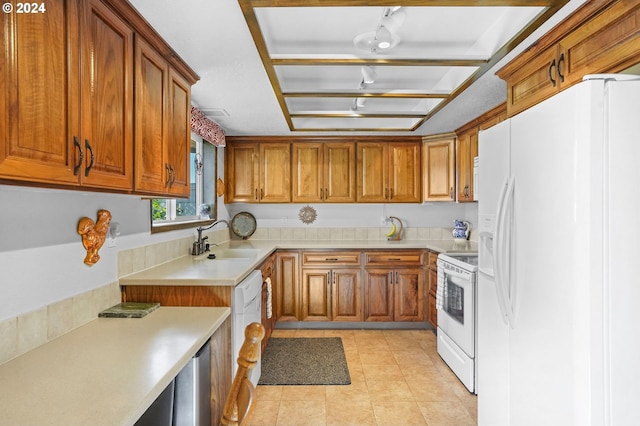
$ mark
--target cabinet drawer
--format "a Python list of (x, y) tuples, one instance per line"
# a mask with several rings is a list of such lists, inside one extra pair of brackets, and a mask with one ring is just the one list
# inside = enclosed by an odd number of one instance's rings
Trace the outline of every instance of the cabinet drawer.
[(437, 270), (437, 258), (439, 254), (438, 252), (430, 251), (428, 253), (428, 268), (431, 269)]
[(360, 256), (361, 252), (357, 251), (321, 251), (315, 252), (305, 251), (303, 254), (303, 260), (302, 262), (303, 266), (325, 266), (329, 265), (356, 266), (360, 266)]
[(426, 251), (422, 250), (402, 251), (398, 250), (395, 251), (365, 252), (365, 258), (366, 266), (381, 266), (385, 267), (406, 266), (425, 266), (425, 259)]

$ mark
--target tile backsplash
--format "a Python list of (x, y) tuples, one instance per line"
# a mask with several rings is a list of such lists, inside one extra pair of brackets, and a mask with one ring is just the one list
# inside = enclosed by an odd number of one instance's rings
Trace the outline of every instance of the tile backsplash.
[[(0, 364), (10, 360), (95, 319), (99, 312), (121, 302), (121, 294), (118, 281), (0, 322)], [(251, 239), (258, 240), (338, 240), (343, 241), (354, 240), (384, 240), (389, 227), (335, 228), (291, 227), (258, 228)], [(144, 270), (190, 253), (194, 238), (190, 236), (178, 239), (118, 251), (118, 277)], [(405, 228), (404, 239), (415, 240), (452, 240), (452, 228), (430, 227)], [(213, 244), (220, 244), (230, 239), (229, 230), (224, 228), (204, 233), (209, 237), (208, 241)], [(471, 240), (476, 240), (476, 234), (472, 231)]]

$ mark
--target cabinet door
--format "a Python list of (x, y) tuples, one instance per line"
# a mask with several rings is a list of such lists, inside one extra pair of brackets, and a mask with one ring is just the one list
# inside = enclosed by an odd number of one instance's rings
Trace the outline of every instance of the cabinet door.
[(226, 186), (225, 203), (240, 202), (258, 202), (258, 194), (259, 186), (258, 179), (259, 175), (258, 170), (260, 152), (258, 144), (244, 143), (231, 144), (225, 148), (225, 164)]
[(364, 283), (365, 289), (364, 293), (365, 297), (365, 304), (364, 309), (365, 321), (393, 321), (393, 313), (394, 305), (393, 298), (394, 294), (392, 281), (393, 271), (389, 269), (373, 269), (367, 268), (364, 273), (365, 279)]
[(411, 143), (394, 143), (389, 145), (389, 189), (388, 200), (392, 202), (421, 202), (421, 197), (420, 168), (421, 164), (420, 159), (420, 145)]
[(559, 49), (557, 45), (553, 45), (537, 56), (529, 61), (508, 77), (507, 96), (507, 104), (509, 117), (514, 115), (536, 104), (558, 92), (560, 82), (557, 72), (558, 53)]
[(387, 144), (379, 143), (357, 143), (357, 202), (384, 202), (388, 200), (388, 192), (389, 190), (387, 181), (388, 175), (388, 153)]
[(423, 176), (424, 180), (423, 201), (453, 201), (454, 197), (455, 175), (455, 163), (454, 138), (448, 138), (441, 141), (432, 141), (423, 143)]
[(259, 201), (262, 203), (286, 203), (291, 201), (290, 144), (286, 143), (273, 143), (271, 144), (260, 144), (260, 182)]
[(457, 180), (457, 200), (460, 202), (469, 202), (473, 201), (473, 165), (474, 158), (477, 154), (478, 138), (478, 128), (459, 136), (456, 141), (456, 155), (457, 171), (458, 175)]
[(294, 143), (292, 146), (292, 200), (295, 203), (312, 202), (321, 202), (324, 190), (323, 145), (322, 143)]
[(348, 203), (352, 203), (356, 201), (356, 176), (355, 143), (326, 143), (324, 146), (324, 189), (320, 191), (324, 202)]
[(166, 118), (168, 69), (165, 59), (145, 42), (141, 38), (137, 38), (135, 45), (136, 50), (135, 115), (135, 191), (146, 192), (161, 194), (168, 192), (168, 187), (170, 183), (170, 175), (164, 150), (168, 124)]
[(299, 308), (300, 303), (299, 276), (299, 253), (283, 251), (276, 254), (276, 305), (274, 311), (276, 314), (276, 320), (285, 321), (296, 321), (300, 319)]
[(343, 269), (333, 269), (331, 278), (332, 283), (332, 295), (331, 299), (332, 305), (332, 320), (337, 321), (363, 321), (362, 302), (362, 298), (361, 273), (360, 269), (349, 268)]
[(394, 272), (394, 286), (395, 290), (394, 301), (394, 321), (425, 321), (424, 308), (425, 300), (424, 269), (415, 269), (396, 269)]
[(330, 269), (303, 269), (301, 282), (302, 286), (302, 310), (301, 319), (304, 321), (331, 321), (331, 285), (332, 273)]
[(429, 285), (427, 311), (427, 318), (430, 323), (435, 330), (437, 327), (437, 318), (436, 299), (437, 277), (437, 269), (428, 269)]
[(41, 182), (47, 182), (78, 185), (79, 177), (74, 175), (74, 167), (78, 160), (79, 149), (74, 146), (74, 137), (80, 147), (79, 110), (79, 62), (77, 45), (78, 35), (78, 1), (46, 2), (47, 13), (29, 14), (3, 13), (0, 17), (2, 24), (4, 54), (0, 55), (0, 103), (0, 178)]
[(133, 186), (133, 30), (104, 4), (98, 0), (87, 0), (85, 12), (82, 55), (82, 74), (83, 78), (82, 105), (82, 139), (80, 143), (85, 151), (82, 185), (109, 188), (131, 190)]
[(189, 197), (191, 188), (190, 175), (191, 130), (190, 121), (190, 86), (187, 81), (170, 67), (169, 71), (168, 102), (168, 130), (165, 142), (166, 160), (170, 167), (170, 178), (169, 193), (174, 196)]

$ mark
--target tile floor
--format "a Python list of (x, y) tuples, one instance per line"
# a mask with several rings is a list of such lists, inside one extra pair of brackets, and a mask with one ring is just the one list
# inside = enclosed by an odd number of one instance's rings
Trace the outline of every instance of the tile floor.
[(394, 425), (464, 426), (477, 424), (476, 397), (468, 392), (439, 357), (436, 351), (436, 337), (431, 330), (275, 330), (272, 337), (329, 337), (338, 336), (342, 338), (352, 383), (345, 386), (258, 386), (254, 410), (250, 424), (255, 426), (314, 425)]

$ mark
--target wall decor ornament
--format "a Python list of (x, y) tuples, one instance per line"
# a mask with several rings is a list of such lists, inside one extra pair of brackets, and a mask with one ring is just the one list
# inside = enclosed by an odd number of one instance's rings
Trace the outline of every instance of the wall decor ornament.
[(299, 212), (299, 219), (304, 223), (308, 225), (312, 223), (316, 220), (317, 216), (317, 214), (316, 210), (312, 207), (308, 205), (303, 207), (302, 207)]
[(78, 224), (77, 232), (82, 236), (82, 243), (87, 252), (84, 263), (91, 266), (98, 262), (100, 258), (98, 252), (104, 243), (106, 238), (112, 216), (108, 210), (102, 209), (97, 212), (97, 222), (94, 222), (93, 219), (86, 217), (81, 218)]

